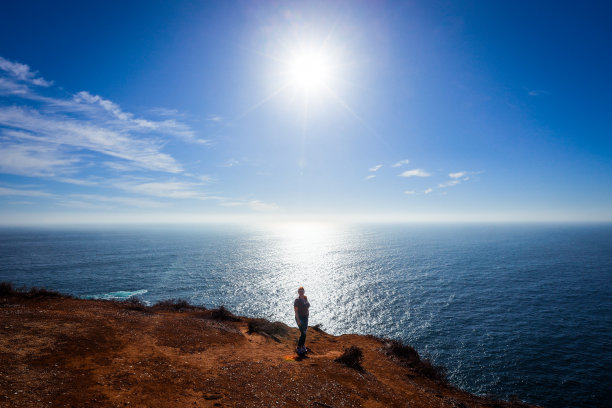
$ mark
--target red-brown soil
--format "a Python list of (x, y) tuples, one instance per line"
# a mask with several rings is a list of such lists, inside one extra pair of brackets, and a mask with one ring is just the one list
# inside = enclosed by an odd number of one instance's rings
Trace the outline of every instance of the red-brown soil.
[[(281, 325), (288, 333), (273, 336), (248, 332), (249, 317), (234, 321), (214, 319), (211, 311), (194, 308), (178, 311), (143, 308), (115, 302), (46, 297), (29, 299), (19, 296), (0, 297), (0, 407), (280, 407), (495, 407), (524, 406), (519, 403), (500, 402), (478, 397), (425, 377), (384, 353), (379, 339), (357, 335), (333, 336), (309, 328), (308, 344), (312, 351), (306, 359), (294, 359), (294, 351), (298, 330)], [(362, 372), (333, 361), (349, 346), (356, 346), (363, 351)]]

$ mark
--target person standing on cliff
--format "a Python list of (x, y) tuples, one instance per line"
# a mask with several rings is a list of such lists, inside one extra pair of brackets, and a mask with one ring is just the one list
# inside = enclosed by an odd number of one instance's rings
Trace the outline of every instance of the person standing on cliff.
[(296, 350), (298, 354), (304, 354), (307, 350), (305, 346), (306, 334), (308, 326), (309, 309), (310, 305), (309, 301), (305, 295), (305, 291), (303, 287), (299, 287), (298, 292), (299, 297), (295, 299), (294, 304), (295, 318), (301, 334), (299, 338), (297, 348)]

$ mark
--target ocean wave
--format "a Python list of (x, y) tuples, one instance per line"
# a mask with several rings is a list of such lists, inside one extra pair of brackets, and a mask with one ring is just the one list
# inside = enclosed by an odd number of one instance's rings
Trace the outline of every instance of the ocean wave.
[(114, 300), (126, 300), (132, 297), (140, 296), (145, 294), (149, 291), (145, 289), (133, 291), (118, 291), (100, 294), (88, 295), (82, 296), (82, 298), (87, 299), (91, 299)]

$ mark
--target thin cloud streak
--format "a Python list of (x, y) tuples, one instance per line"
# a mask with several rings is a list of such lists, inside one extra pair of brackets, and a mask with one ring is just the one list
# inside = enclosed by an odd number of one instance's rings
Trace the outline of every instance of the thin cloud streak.
[(0, 187), (0, 196), (16, 196), (39, 197), (53, 197), (54, 195), (49, 193), (40, 191), (32, 190), (26, 190), (11, 188), (4, 187)]
[(461, 181), (456, 179), (455, 180), (451, 180), (443, 183), (438, 184), (438, 188), (445, 188), (455, 186), (461, 183)]
[(206, 200), (214, 198), (199, 190), (202, 185), (201, 183), (197, 183), (178, 181), (146, 181), (142, 182), (117, 182), (113, 184), (113, 187), (132, 193), (163, 198), (182, 199), (193, 199)]
[(431, 176), (431, 174), (424, 170), (425, 169), (415, 169), (402, 172), (402, 173), (398, 175), (401, 177), (427, 177)]
[(43, 77), (38, 77), (36, 72), (31, 71), (28, 65), (10, 61), (0, 56), (0, 70), (2, 70), (17, 80), (27, 82), (38, 86), (47, 87), (51, 86), (53, 83), (52, 81), (48, 81), (42, 78)]
[(59, 149), (44, 143), (25, 144), (13, 143), (0, 145), (0, 172), (31, 177), (52, 177), (62, 174), (70, 174), (75, 172), (75, 165), (80, 162), (80, 158), (66, 154)]
[(410, 160), (407, 159), (399, 161), (391, 166), (395, 168), (400, 167), (406, 164), (409, 164)]
[(108, 196), (93, 194), (72, 194), (67, 196), (79, 200), (83, 200), (87, 202), (91, 202), (98, 203), (102, 202), (107, 203), (125, 205), (140, 208), (160, 208), (167, 207), (169, 203), (165, 203), (154, 201), (139, 198), (129, 197)]
[(34, 143), (39, 146), (55, 147), (58, 154), (64, 150), (73, 149), (64, 153), (65, 161), (73, 153), (81, 153), (88, 151), (99, 153), (112, 157), (126, 160), (144, 169), (174, 173), (182, 172), (182, 167), (169, 155), (161, 152), (161, 143), (150, 140), (139, 139), (131, 137), (128, 133), (93, 124), (85, 121), (46, 115), (31, 108), (11, 107), (0, 107), (0, 125), (19, 129), (19, 132), (0, 130), (0, 135), (7, 137), (14, 142), (25, 143)]
[(248, 206), (253, 210), (259, 212), (270, 212), (279, 210), (280, 208), (277, 204), (273, 203), (268, 203), (258, 200), (252, 200), (248, 202)]

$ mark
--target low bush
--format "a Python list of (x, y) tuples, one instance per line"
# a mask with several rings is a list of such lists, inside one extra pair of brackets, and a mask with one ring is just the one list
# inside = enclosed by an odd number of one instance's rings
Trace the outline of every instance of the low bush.
[(345, 365), (358, 371), (363, 371), (363, 366), (362, 368), (361, 364), (363, 357), (362, 350), (355, 346), (350, 347), (345, 349), (342, 355), (334, 360), (334, 361)]
[(422, 359), (414, 348), (399, 341), (388, 339), (381, 339), (383, 346), (383, 351), (387, 354), (397, 359), (402, 364), (413, 369), (418, 373), (430, 379), (441, 382), (446, 382), (447, 378), (447, 371), (445, 367), (440, 365), (436, 365), (429, 359)]
[(241, 321), (241, 319), (233, 314), (222, 305), (219, 308), (210, 310), (210, 316), (212, 319), (224, 321), (232, 321), (236, 322)]
[(17, 293), (13, 287), (12, 283), (8, 282), (0, 282), (0, 296), (4, 297), (8, 297), (13, 296)]
[(72, 298), (72, 295), (66, 295), (56, 291), (37, 287), (33, 287), (28, 290), (25, 288), (15, 289), (11, 282), (2, 282), (0, 285), (0, 296), (7, 297), (18, 297), (28, 299), (55, 298)]
[(509, 401), (510, 402), (512, 407), (521, 408), (526, 408), (530, 407), (530, 405), (521, 400), (517, 395), (511, 395)]
[(441, 382), (446, 382), (447, 378), (447, 371), (445, 367), (441, 365), (436, 365), (429, 359), (422, 359), (419, 364), (416, 371), (430, 379)]
[(52, 290), (48, 290), (44, 288), (34, 287), (32, 287), (26, 294), (28, 298), (58, 298), (71, 297), (67, 295), (64, 295), (56, 291)]
[(142, 300), (136, 297), (131, 297), (126, 300), (121, 302), (124, 305), (125, 309), (137, 311), (145, 311), (147, 310), (147, 306), (142, 302)]
[(277, 337), (282, 337), (288, 334), (288, 327), (284, 324), (280, 322), (271, 322), (264, 319), (251, 319), (248, 323), (248, 334), (257, 333), (271, 338), (280, 343), (280, 339)]
[(411, 366), (416, 366), (420, 361), (420, 357), (417, 351), (412, 347), (408, 345), (404, 345), (402, 342), (395, 340), (387, 339), (383, 339), (383, 349), (386, 354), (394, 356), (406, 365)]
[(325, 333), (323, 329), (322, 330), (322, 326), (321, 324), (317, 324), (313, 326), (311, 326), (313, 330), (317, 331), (318, 332)]
[(172, 299), (160, 301), (156, 303), (153, 307), (154, 310), (177, 311), (182, 311), (192, 309), (195, 307), (190, 305), (188, 301), (178, 298), (180, 299)]

